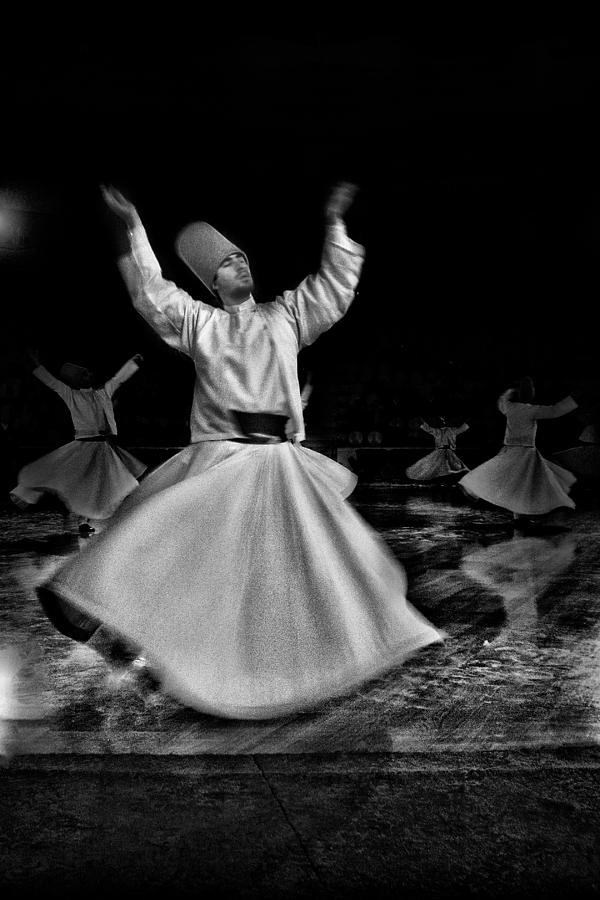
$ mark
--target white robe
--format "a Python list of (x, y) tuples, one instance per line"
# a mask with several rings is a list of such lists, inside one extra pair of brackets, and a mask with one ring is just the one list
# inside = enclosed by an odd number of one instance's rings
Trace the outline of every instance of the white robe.
[(435, 443), (435, 449), (424, 457), (418, 460), (406, 469), (406, 475), (413, 480), (426, 481), (455, 475), (469, 469), (455, 453), (456, 445), (456, 436), (470, 429), (466, 422), (457, 427), (446, 426), (440, 427), (433, 427), (424, 422), (419, 426), (422, 430), (433, 436)]
[[(152, 472), (123, 505), (108, 527), (56, 573), (39, 594), (47, 612), (60, 629), (80, 640), (101, 621), (141, 648), (168, 693), (200, 710), (228, 717), (250, 719), (284, 715), (339, 695), (393, 667), (424, 646), (441, 641), (442, 635), (406, 602), (406, 575), (385, 543), (345, 500), (357, 481), (354, 475), (337, 463), (302, 446), (303, 428), (296, 354), (342, 316), (353, 298), (363, 258), (363, 249), (349, 240), (341, 223), (329, 229), (320, 271), (271, 303), (257, 305), (252, 299), (233, 312), (211, 308), (165, 281), (141, 227), (135, 230), (132, 253), (120, 263), (135, 306), (170, 345), (188, 353), (197, 365), (197, 379), (191, 417), (192, 444)], [(241, 434), (230, 409), (280, 413), (290, 417), (289, 440), (271, 444), (247, 444), (235, 441)]]
[(558, 418), (577, 408), (577, 404), (570, 396), (553, 405), (541, 405), (516, 402), (511, 399), (512, 391), (507, 391), (498, 399), (498, 408), (506, 417), (504, 445), (497, 455), (475, 468), (460, 479), (459, 485), (470, 495), (506, 509), (518, 515), (541, 515), (561, 507), (576, 507), (568, 492), (576, 480), (574, 475), (558, 465), (545, 459), (538, 451), (535, 444), (538, 420)]
[(223, 310), (194, 299), (163, 276), (142, 224), (132, 231), (132, 252), (120, 260), (120, 268), (136, 309), (169, 345), (185, 353), (194, 361), (197, 374), (190, 418), (191, 441), (225, 440), (244, 436), (230, 410), (283, 414), (290, 418), (289, 435), (300, 441), (305, 437), (297, 369), (297, 352), (312, 343), (346, 313), (353, 299), (364, 257), (364, 249), (347, 236), (343, 222), (339, 221), (328, 228), (319, 272), (308, 277), (294, 290), (288, 290), (271, 302), (257, 304), (252, 297), (238, 306)]
[(42, 365), (33, 370), (33, 374), (43, 383), (58, 394), (67, 406), (71, 415), (76, 438), (88, 438), (105, 434), (117, 435), (117, 429), (112, 398), (118, 388), (138, 371), (139, 367), (134, 359), (129, 359), (120, 370), (100, 388), (90, 388), (74, 389), (55, 377)]
[(146, 469), (146, 465), (122, 448), (107, 441), (90, 439), (117, 435), (117, 429), (112, 398), (116, 390), (140, 368), (132, 358), (99, 389), (74, 389), (55, 377), (44, 366), (39, 366), (32, 372), (40, 381), (59, 395), (69, 409), (75, 432), (75, 439), (27, 465), (20, 470), (17, 485), (9, 494), (16, 505), (24, 509), (36, 504), (45, 493), (52, 494), (58, 497), (70, 512), (86, 519), (102, 520), (110, 517), (128, 495), (138, 487), (138, 479)]

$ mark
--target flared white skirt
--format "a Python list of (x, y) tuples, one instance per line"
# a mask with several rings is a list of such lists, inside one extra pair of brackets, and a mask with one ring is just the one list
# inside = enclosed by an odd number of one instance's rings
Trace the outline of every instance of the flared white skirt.
[(577, 479), (573, 474), (560, 466), (545, 459), (535, 447), (504, 446), (496, 456), (480, 465), (462, 477), (458, 483), (469, 495), (522, 515), (541, 515), (560, 507), (576, 507), (568, 492)]
[(343, 498), (353, 489), (357, 478), (343, 466), (318, 453), (291, 443), (264, 445), (222, 441), (193, 444), (151, 473), (125, 502), (105, 530), (65, 564), (44, 587), (140, 647), (168, 693), (199, 710), (231, 718), (267, 718), (303, 709), (347, 691), (395, 666), (422, 647), (442, 640), (442, 635), (406, 601), (406, 574), (382, 539)]
[(406, 474), (410, 479), (420, 481), (428, 481), (433, 479), (455, 475), (461, 472), (468, 471), (468, 467), (463, 463), (455, 452), (449, 448), (438, 448), (417, 461), (406, 469)]
[(82, 441), (74, 440), (22, 468), (19, 473), (18, 484), (10, 493), (11, 498), (18, 506), (25, 508), (38, 502), (44, 493), (56, 495), (72, 513), (91, 519), (105, 519), (110, 517), (128, 495), (138, 487), (138, 479), (147, 467), (127, 451), (106, 441)]

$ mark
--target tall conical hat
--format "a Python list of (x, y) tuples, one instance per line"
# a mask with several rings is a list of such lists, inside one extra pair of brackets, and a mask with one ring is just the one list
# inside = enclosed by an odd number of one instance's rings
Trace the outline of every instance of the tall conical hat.
[(209, 290), (214, 294), (213, 285), (215, 276), (220, 265), (227, 256), (234, 252), (241, 253), (248, 263), (246, 254), (208, 223), (204, 222), (193, 222), (186, 226), (178, 235), (175, 242), (175, 248), (178, 255)]

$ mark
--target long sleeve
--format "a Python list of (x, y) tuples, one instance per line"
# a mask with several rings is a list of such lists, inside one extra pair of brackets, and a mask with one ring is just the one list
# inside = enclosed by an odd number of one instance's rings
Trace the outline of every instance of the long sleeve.
[(296, 326), (299, 349), (313, 343), (317, 337), (342, 318), (347, 311), (354, 297), (364, 258), (364, 248), (349, 238), (342, 220), (338, 220), (328, 226), (320, 267), (318, 273), (308, 276), (294, 291), (287, 291), (275, 302)]
[(428, 423), (424, 422), (422, 422), (419, 426), (419, 428), (429, 434), (434, 435), (435, 435), (435, 431)]
[(455, 435), (458, 435), (463, 433), (469, 430), (469, 425), (466, 423), (462, 423), (460, 426), (456, 427), (455, 432), (454, 430)]
[(114, 376), (105, 383), (104, 388), (110, 398), (119, 387), (139, 370), (139, 365), (132, 359), (130, 359), (120, 368)]
[(118, 265), (135, 308), (167, 344), (190, 355), (197, 329), (207, 322), (214, 311), (213, 307), (195, 300), (191, 296), (163, 277), (160, 265), (152, 249), (140, 220), (130, 232), (130, 252), (119, 259)]
[(498, 398), (497, 402), (497, 406), (500, 411), (501, 412), (506, 415), (507, 409), (507, 403), (513, 398), (514, 392), (514, 388), (509, 388)]
[(48, 387), (57, 393), (66, 404), (70, 405), (72, 394), (72, 389), (63, 382), (52, 375), (44, 366), (40, 365), (33, 370), (32, 374)]
[(531, 413), (534, 419), (551, 419), (561, 417), (574, 410), (578, 407), (577, 403), (570, 395), (553, 405), (535, 405), (531, 407)]

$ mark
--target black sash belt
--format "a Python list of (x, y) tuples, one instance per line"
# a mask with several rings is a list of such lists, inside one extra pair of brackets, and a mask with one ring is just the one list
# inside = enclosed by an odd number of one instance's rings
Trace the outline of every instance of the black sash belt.
[(287, 416), (268, 413), (251, 413), (234, 410), (230, 410), (244, 434), (244, 438), (234, 439), (241, 442), (260, 443), (284, 442), (287, 440), (285, 428)]

